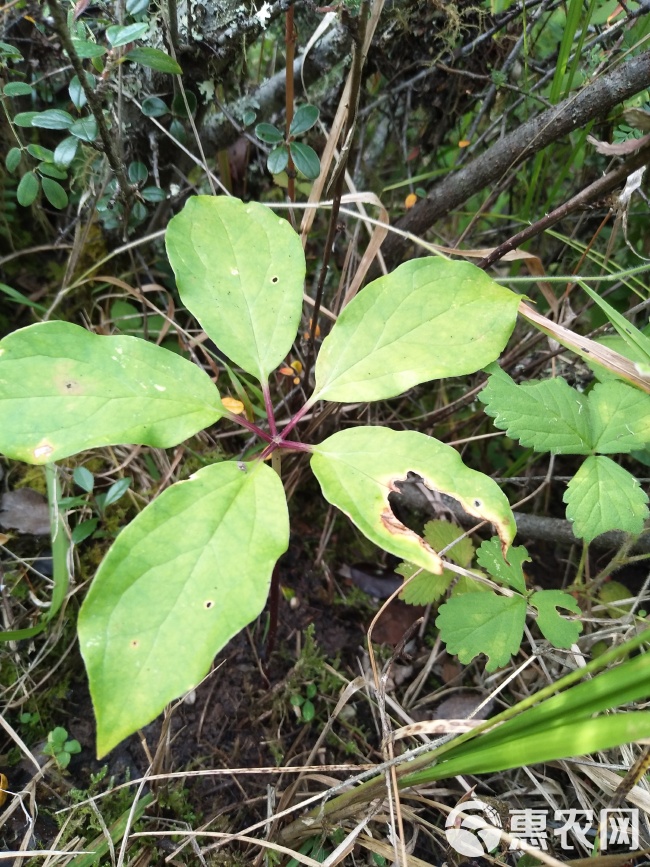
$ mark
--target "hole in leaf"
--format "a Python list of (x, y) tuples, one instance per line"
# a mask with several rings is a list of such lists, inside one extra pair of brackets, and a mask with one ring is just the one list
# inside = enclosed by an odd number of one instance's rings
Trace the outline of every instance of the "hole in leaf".
[(206, 600), (204, 603), (204, 604), (205, 609), (211, 609), (214, 605), (214, 601), (212, 600)]
[(394, 481), (394, 486), (399, 490), (389, 493), (388, 501), (395, 518), (406, 527), (420, 536), (423, 536), (424, 525), (431, 517), (431, 511), (427, 507), (427, 502), (418, 485), (423, 479), (415, 473), (409, 472), (405, 480)]
[(270, 279), (273, 284), (277, 284), (279, 280), (278, 276), (274, 276)]

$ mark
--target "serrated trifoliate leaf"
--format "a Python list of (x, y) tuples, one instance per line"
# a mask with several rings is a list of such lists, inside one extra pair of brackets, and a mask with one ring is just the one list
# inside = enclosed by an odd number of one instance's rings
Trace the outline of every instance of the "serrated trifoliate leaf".
[(226, 462), (203, 468), (186, 481), (175, 484), (144, 509), (133, 522), (122, 531), (102, 563), (80, 612), (78, 626), (81, 651), (86, 665), (97, 722), (97, 752), (102, 757), (121, 740), (156, 717), (168, 702), (195, 687), (207, 672), (217, 651), (261, 612), (267, 598), (273, 565), (288, 546), (288, 513), (282, 484), (276, 473), (267, 465)]
[(582, 624), (577, 620), (568, 620), (561, 616), (558, 609), (563, 609), (579, 616), (581, 611), (575, 599), (570, 595), (559, 590), (544, 590), (533, 593), (529, 600), (530, 604), (536, 608), (538, 613), (536, 620), (540, 630), (546, 639), (559, 648), (570, 648), (577, 640), (582, 630)]
[(494, 418), (494, 425), (525, 446), (529, 446), (540, 452), (550, 451), (556, 454), (589, 454), (593, 449), (593, 436), (591, 432), (587, 398), (560, 378), (518, 385), (502, 370), (491, 374), (487, 385), (479, 395), (479, 399), (486, 404), (485, 412)]
[(493, 538), (483, 542), (477, 551), (477, 561), (498, 583), (509, 586), (522, 593), (526, 593), (526, 585), (522, 565), (531, 560), (525, 547), (521, 546), (509, 548), (507, 556), (509, 562), (505, 561), (498, 538)]
[(142, 444), (165, 448), (175, 445), (214, 422), (225, 414), (217, 389), (206, 374), (191, 362), (158, 346), (130, 336), (99, 336), (71, 323), (48, 321), (17, 330), (0, 341), (0, 451), (12, 458), (35, 464), (45, 464), (89, 448), (123, 443)]
[(490, 478), (465, 466), (457, 452), (451, 447), (418, 432), (400, 431), (377, 427), (358, 427), (336, 433), (314, 448), (310, 463), (326, 499), (346, 514), (367, 538), (387, 551), (436, 574), (441, 574), (444, 567), (442, 559), (425, 540), (402, 524), (393, 513), (388, 500), (390, 492), (400, 492), (397, 483), (407, 480), (409, 472), (418, 475), (427, 487), (457, 499), (468, 514), (495, 524), (505, 551), (515, 536), (515, 523), (507, 499), (497, 484)]
[(489, 658), (485, 668), (489, 672), (507, 664), (520, 647), (526, 618), (526, 600), (518, 595), (510, 597), (484, 593), (471, 593), (452, 598), (441, 607), (436, 622), (442, 641), (446, 644), (448, 653), (456, 655), (463, 664), (467, 664), (480, 654), (484, 654)]
[(170, 221), (166, 235), (167, 252), (176, 277), (181, 299), (219, 349), (244, 370), (264, 383), (272, 370), (280, 364), (288, 353), (295, 338), (301, 315), (305, 261), (300, 239), (288, 222), (260, 204), (242, 202), (236, 198), (200, 196), (190, 198), (182, 211)]
[(567, 505), (566, 515), (573, 522), (573, 531), (576, 536), (589, 542), (602, 533), (612, 530), (620, 530), (634, 534), (640, 533), (648, 513), (648, 497), (632, 475), (606, 456), (589, 456), (568, 485), (563, 500)]
[(424, 606), (431, 604), (445, 594), (455, 576), (450, 570), (446, 569), (439, 575), (422, 569), (414, 564), (404, 562), (397, 566), (395, 572), (405, 578), (405, 585), (398, 597), (404, 602), (411, 605)]
[(594, 443), (594, 451), (602, 454), (625, 453), (642, 448), (650, 442), (650, 395), (620, 381), (597, 384), (590, 393), (588, 399)]
[(471, 373), (494, 361), (504, 347), (514, 327), (520, 297), (500, 286), (481, 270), (469, 263), (429, 257), (412, 260), (403, 264), (393, 272), (370, 283), (343, 310), (331, 332), (324, 341), (316, 363), (316, 385), (314, 398), (345, 402), (378, 400), (392, 397), (420, 383), (434, 379)]

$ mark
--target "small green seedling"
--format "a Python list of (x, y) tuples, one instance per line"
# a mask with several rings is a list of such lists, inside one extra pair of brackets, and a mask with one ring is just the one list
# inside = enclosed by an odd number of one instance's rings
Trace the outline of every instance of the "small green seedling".
[(75, 525), (71, 533), (71, 541), (75, 544), (79, 544), (90, 536), (99, 537), (101, 531), (96, 530), (99, 524), (105, 517), (107, 508), (121, 499), (130, 487), (132, 480), (129, 476), (119, 480), (111, 485), (108, 490), (96, 495), (94, 493), (95, 480), (93, 474), (85, 466), (77, 466), (73, 472), (73, 479), (77, 486), (86, 492), (86, 496), (80, 495), (62, 498), (57, 502), (60, 508), (68, 509), (89, 506), (97, 513), (96, 517), (86, 518)]
[(290, 698), (290, 703), (294, 709), (297, 718), (303, 722), (309, 722), (313, 720), (316, 712), (313, 700), (316, 696), (318, 691), (317, 687), (315, 683), (310, 683), (305, 686), (303, 692), (292, 694)]
[(295, 137), (304, 134), (316, 124), (319, 116), (319, 110), (313, 105), (302, 105), (297, 109), (290, 125), (289, 136), (285, 138), (284, 134), (273, 125), (268, 123), (261, 123), (256, 126), (255, 133), (261, 141), (272, 146), (267, 159), (267, 166), (270, 173), (276, 175), (286, 171), (291, 156), (295, 168), (310, 180), (316, 179), (320, 173), (320, 163), (317, 153), (308, 145), (295, 141)]
[(81, 752), (81, 746), (76, 739), (68, 739), (68, 733), (66, 729), (62, 727), (57, 727), (48, 733), (47, 743), (43, 748), (42, 752), (46, 755), (52, 756), (59, 768), (63, 769), (67, 768), (73, 755)]

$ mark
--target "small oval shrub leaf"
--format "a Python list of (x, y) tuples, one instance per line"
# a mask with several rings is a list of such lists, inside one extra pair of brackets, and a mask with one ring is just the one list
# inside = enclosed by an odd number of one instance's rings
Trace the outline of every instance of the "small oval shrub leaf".
[(5, 165), (8, 172), (13, 173), (17, 169), (21, 162), (22, 152), (19, 147), (12, 147), (7, 153), (5, 159)]
[(262, 141), (268, 144), (276, 145), (284, 141), (284, 136), (274, 125), (267, 123), (256, 124), (255, 131), (256, 136)]
[(296, 111), (290, 125), (290, 135), (295, 136), (300, 135), (313, 127), (317, 121), (319, 116), (319, 111), (317, 107), (312, 105), (301, 105)]
[(41, 181), (43, 192), (48, 201), (54, 208), (61, 209), (67, 207), (68, 201), (68, 196), (66, 191), (57, 181), (47, 177), (43, 177)]
[(320, 162), (317, 154), (310, 146), (299, 142), (292, 142), (289, 147), (295, 167), (299, 171), (309, 180), (314, 180), (320, 175)]
[(78, 147), (78, 139), (68, 136), (61, 141), (57, 146), (54, 152), (54, 164), (60, 168), (66, 169), (71, 165), (76, 155)]
[(30, 95), (34, 92), (28, 83), (20, 82), (12, 82), (5, 85), (3, 89), (4, 95), (11, 97)]
[(16, 195), (18, 203), (23, 206), (28, 206), (32, 204), (38, 195), (39, 189), (39, 181), (34, 172), (27, 172), (22, 177), (18, 186)]
[(131, 49), (125, 56), (125, 59), (163, 73), (178, 74), (182, 74), (182, 70), (178, 63), (162, 50), (148, 47), (139, 47)]
[(58, 109), (50, 109), (36, 113), (32, 119), (31, 126), (41, 128), (56, 130), (66, 130), (70, 128), (74, 122), (74, 118), (68, 112)]
[(267, 168), (271, 174), (279, 174), (287, 169), (288, 161), (288, 152), (285, 146), (283, 144), (282, 146), (274, 147), (270, 152), (267, 158)]

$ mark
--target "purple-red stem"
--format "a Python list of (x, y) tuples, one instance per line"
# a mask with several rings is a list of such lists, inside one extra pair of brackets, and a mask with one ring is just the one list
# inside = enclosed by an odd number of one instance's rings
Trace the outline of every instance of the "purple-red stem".
[(297, 424), (311, 407), (312, 403), (311, 398), (301, 407), (281, 432), (280, 436), (284, 439), (287, 435)]
[(265, 407), (271, 435), (274, 438), (277, 434), (277, 429), (273, 406), (271, 400), (270, 391), (267, 383), (262, 388)]
[(233, 413), (227, 412), (226, 417), (233, 422), (249, 430), (257, 435), (267, 443), (273, 443), (273, 437), (264, 431), (257, 425), (248, 421), (248, 419)]

